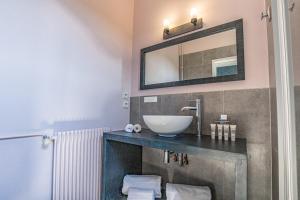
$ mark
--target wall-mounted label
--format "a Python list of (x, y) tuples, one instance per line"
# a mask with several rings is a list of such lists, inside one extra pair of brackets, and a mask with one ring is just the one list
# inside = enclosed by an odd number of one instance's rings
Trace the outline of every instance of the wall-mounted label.
[(225, 121), (228, 120), (228, 116), (224, 114), (221, 114), (220, 119), (221, 120)]
[(144, 103), (156, 103), (157, 101), (157, 96), (152, 96), (148, 97), (144, 97)]

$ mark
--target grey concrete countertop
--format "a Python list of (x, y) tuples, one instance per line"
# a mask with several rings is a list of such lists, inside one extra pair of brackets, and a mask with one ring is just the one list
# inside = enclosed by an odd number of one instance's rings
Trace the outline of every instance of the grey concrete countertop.
[(238, 139), (234, 142), (228, 141), (219, 141), (218, 139), (212, 140), (210, 136), (205, 135), (198, 137), (192, 134), (181, 134), (177, 136), (172, 138), (166, 137), (162, 137), (148, 130), (143, 130), (142, 133), (128, 133), (124, 131), (117, 131), (108, 133), (104, 133), (104, 140), (111, 140), (119, 142), (160, 149), (184, 153), (193, 154), (193, 155), (198, 154), (206, 155), (210, 157), (215, 159), (228, 160), (243, 160), (247, 159), (247, 150), (246, 139)]

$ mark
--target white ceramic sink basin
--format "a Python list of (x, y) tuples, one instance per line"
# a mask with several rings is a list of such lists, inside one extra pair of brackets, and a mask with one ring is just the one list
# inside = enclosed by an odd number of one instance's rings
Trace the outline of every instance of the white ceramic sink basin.
[(193, 118), (193, 116), (178, 116), (158, 115), (143, 115), (143, 117), (144, 121), (149, 128), (150, 129), (154, 132), (159, 134), (161, 136), (169, 137), (173, 137), (181, 133), (188, 128), (188, 127), (191, 123)]

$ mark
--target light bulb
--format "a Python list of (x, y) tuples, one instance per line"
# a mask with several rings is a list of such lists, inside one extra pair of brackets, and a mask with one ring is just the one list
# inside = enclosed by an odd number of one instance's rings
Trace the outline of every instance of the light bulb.
[(190, 14), (192, 19), (193, 18), (197, 18), (197, 16), (198, 12), (196, 8), (192, 8)]
[(197, 9), (196, 8), (192, 8), (191, 11), (190, 15), (191, 13), (191, 22), (195, 27), (197, 24), (198, 19), (197, 14)]
[(167, 19), (166, 18), (163, 22), (163, 25), (165, 29), (169, 29), (170, 23), (171, 22)]

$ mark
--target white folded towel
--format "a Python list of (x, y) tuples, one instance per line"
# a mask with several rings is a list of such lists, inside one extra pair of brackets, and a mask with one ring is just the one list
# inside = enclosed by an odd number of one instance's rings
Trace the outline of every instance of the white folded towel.
[(141, 125), (139, 124), (135, 124), (134, 127), (134, 132), (136, 133), (140, 133), (142, 129)]
[(155, 191), (151, 189), (143, 189), (133, 188), (129, 188), (128, 195), (128, 196), (127, 200), (155, 200)]
[(209, 187), (205, 186), (194, 186), (177, 184), (173, 184), (167, 183), (166, 187), (166, 191), (167, 199), (170, 200), (211, 200), (212, 198), (211, 192)]
[(128, 195), (129, 188), (146, 189), (154, 190), (155, 192), (155, 197), (157, 198), (161, 198), (161, 178), (160, 176), (152, 175), (126, 175), (123, 180), (123, 184), (122, 191), (123, 194)]
[(127, 124), (124, 130), (127, 132), (132, 133), (134, 129), (134, 126), (131, 124)]

